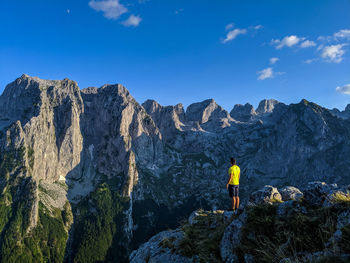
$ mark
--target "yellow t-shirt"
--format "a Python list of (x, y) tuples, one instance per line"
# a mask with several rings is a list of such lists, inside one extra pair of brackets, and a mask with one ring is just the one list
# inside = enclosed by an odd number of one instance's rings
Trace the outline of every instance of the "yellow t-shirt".
[(240, 169), (237, 165), (234, 165), (230, 167), (228, 172), (231, 177), (230, 182), (229, 180), (229, 184), (234, 185), (239, 185), (239, 181)]

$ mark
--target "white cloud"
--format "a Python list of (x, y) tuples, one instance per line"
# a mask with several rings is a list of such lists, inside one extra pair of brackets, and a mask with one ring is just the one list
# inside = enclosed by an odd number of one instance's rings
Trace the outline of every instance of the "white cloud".
[(312, 59), (308, 59), (304, 61), (303, 62), (307, 64), (310, 64), (318, 60), (319, 59), (314, 59), (316, 58)]
[(234, 23), (229, 23), (231, 24), (226, 25), (225, 29), (226, 31), (232, 29), (234, 27)]
[(287, 36), (282, 39), (283, 40), (275, 39), (277, 40), (272, 40), (272, 44), (274, 44), (276, 45), (276, 49), (280, 49), (284, 47), (284, 46), (291, 47), (298, 44), (301, 41), (305, 39), (306, 38), (301, 38), (295, 35), (290, 35), (292, 36)]
[(263, 28), (263, 26), (259, 24), (260, 25), (257, 25), (253, 27), (255, 30), (259, 30), (259, 29)]
[(280, 59), (276, 57), (272, 57), (271, 59), (270, 57), (269, 63), (272, 65), (276, 63), (276, 62)]
[(108, 19), (117, 19), (123, 14), (129, 11), (128, 10), (124, 5), (123, 5), (119, 3), (119, 0), (108, 0), (98, 1), (92, 0), (89, 2), (89, 6), (96, 11), (102, 11), (104, 16)]
[(325, 46), (322, 51), (321, 57), (327, 61), (330, 62), (339, 63), (343, 60), (343, 56), (345, 52), (342, 48), (346, 45), (344, 44), (336, 44), (338, 45), (333, 45)]
[(322, 44), (317, 47), (317, 51), (319, 51), (324, 48), (324, 45)]
[(337, 91), (344, 94), (350, 95), (350, 84), (348, 84), (343, 86), (339, 86), (336, 88), (336, 92)]
[(300, 44), (301, 49), (302, 48), (312, 47), (316, 46), (316, 43), (314, 41), (306, 40), (304, 41)]
[(246, 29), (241, 29), (237, 28), (237, 29), (232, 30), (227, 33), (226, 38), (221, 42), (226, 43), (236, 38), (239, 35), (248, 33)]
[(350, 39), (350, 29), (345, 29), (341, 30), (335, 33), (334, 36), (336, 38), (345, 38)]
[(142, 20), (143, 19), (139, 16), (136, 16), (132, 14), (132, 15), (129, 16), (129, 18), (122, 22), (123, 25), (127, 27), (132, 27), (130, 26), (137, 27), (139, 25)]
[(258, 76), (258, 80), (262, 80), (270, 78), (273, 78), (274, 74), (272, 67), (269, 67), (267, 68), (257, 72)]

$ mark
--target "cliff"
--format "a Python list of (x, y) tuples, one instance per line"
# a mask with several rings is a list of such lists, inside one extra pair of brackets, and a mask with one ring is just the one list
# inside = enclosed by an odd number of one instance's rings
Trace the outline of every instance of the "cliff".
[(151, 99), (140, 105), (122, 85), (105, 85), (99, 88), (92, 87), (81, 90), (73, 80), (45, 80), (24, 75), (7, 86), (0, 98), (0, 233), (0, 261), (20, 261), (22, 256), (35, 261), (48, 261), (61, 262), (65, 259), (74, 262), (84, 262), (106, 261), (116, 258), (121, 262), (126, 261), (129, 253), (158, 232), (168, 228), (176, 228), (182, 220), (199, 207), (207, 209), (223, 209), (229, 205), (225, 187), (229, 157), (235, 156), (242, 171), (242, 183), (241, 192), (243, 199), (263, 185), (268, 184), (279, 186), (292, 185), (299, 187), (314, 179), (329, 183), (350, 184), (350, 162), (350, 119), (303, 99), (300, 103), (288, 105), (272, 100), (263, 100), (256, 111), (251, 105), (234, 107), (230, 114), (211, 99), (189, 105), (186, 110), (180, 103), (174, 106), (163, 106)]

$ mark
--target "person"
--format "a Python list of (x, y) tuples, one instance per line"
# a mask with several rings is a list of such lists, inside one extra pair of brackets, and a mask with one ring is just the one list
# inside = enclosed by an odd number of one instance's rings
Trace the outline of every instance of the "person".
[(231, 166), (228, 171), (229, 175), (229, 178), (226, 187), (228, 189), (230, 198), (232, 198), (232, 208), (234, 212), (239, 209), (239, 201), (240, 203), (239, 196), (239, 185), (240, 173), (240, 169), (236, 164), (236, 159), (231, 157), (230, 160)]

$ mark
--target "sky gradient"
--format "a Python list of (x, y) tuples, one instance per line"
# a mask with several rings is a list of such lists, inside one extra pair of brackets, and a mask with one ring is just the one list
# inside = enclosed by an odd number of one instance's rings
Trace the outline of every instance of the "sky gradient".
[(25, 1), (13, 0), (1, 2), (0, 15), (0, 94), (6, 85), (24, 73), (46, 79), (63, 79), (67, 77), (76, 81), (81, 88), (117, 83), (123, 84), (140, 104), (147, 99), (154, 99), (164, 106), (183, 103), (185, 107), (192, 103), (211, 98), (230, 112), (234, 105), (249, 102), (255, 107), (263, 98), (273, 98), (288, 104), (298, 102), (304, 98), (328, 108), (338, 108), (342, 111), (350, 101), (350, 0), (278, 0), (273, 1), (191, 0), (53, 0), (47, 1), (41, 0)]

